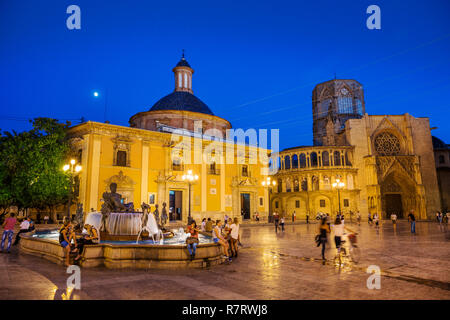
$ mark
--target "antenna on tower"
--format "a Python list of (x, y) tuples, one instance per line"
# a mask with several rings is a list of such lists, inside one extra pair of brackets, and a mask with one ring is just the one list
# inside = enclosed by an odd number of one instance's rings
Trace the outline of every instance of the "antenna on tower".
[(185, 58), (184, 53), (184, 51), (186, 50), (182, 49), (182, 59), (184, 59)]

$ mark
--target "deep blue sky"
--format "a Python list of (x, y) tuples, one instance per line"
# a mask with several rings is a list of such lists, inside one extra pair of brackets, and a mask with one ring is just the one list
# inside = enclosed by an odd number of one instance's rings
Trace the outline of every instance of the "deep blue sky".
[[(74, 0), (68, 1), (0, 0), (0, 128), (4, 130), (22, 130), (30, 128), (25, 118), (43, 116), (65, 119), (84, 118), (95, 121), (104, 121), (104, 100), (92, 97), (93, 90), (105, 91), (108, 87), (108, 120), (115, 124), (128, 125), (128, 119), (135, 113), (149, 109), (159, 98), (173, 91), (174, 82), (171, 70), (180, 58), (182, 48), (186, 49), (186, 58), (195, 70), (193, 81), (194, 93), (208, 105), (215, 114), (229, 120), (235, 128), (280, 128), (280, 148), (312, 144), (311, 92), (315, 84), (331, 79), (336, 71), (337, 78), (353, 78), (362, 83), (365, 89), (366, 111), (370, 114), (401, 114), (407, 112), (417, 117), (429, 117), (431, 125), (439, 128), (432, 133), (450, 144), (450, 1), (357, 0), (273, 1), (112, 1)], [(81, 7), (81, 30), (70, 31), (66, 27), (66, 7), (74, 3)], [(366, 25), (366, 7), (376, 3), (381, 9), (381, 30), (367, 30)]]

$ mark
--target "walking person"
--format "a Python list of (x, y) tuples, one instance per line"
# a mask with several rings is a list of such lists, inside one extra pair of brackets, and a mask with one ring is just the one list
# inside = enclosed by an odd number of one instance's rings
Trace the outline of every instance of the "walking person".
[(281, 216), (280, 223), (282, 230), (283, 233), (285, 230), (284, 228), (285, 224), (285, 220), (284, 215), (282, 218)]
[(326, 244), (328, 240), (327, 238), (327, 234), (330, 233), (330, 227), (327, 223), (327, 218), (325, 217), (321, 219), (321, 222), (319, 228), (318, 242), (317, 245), (318, 246), (322, 245), (322, 260), (326, 260), (325, 257)]
[(375, 224), (375, 228), (378, 229), (379, 229), (379, 218), (377, 213), (374, 213), (373, 217), (373, 221)]
[(230, 231), (231, 239), (231, 253), (233, 257), (237, 257), (238, 255), (238, 244), (240, 241), (239, 228), (239, 224), (238, 219), (236, 216), (233, 221), (233, 224), (231, 224), (231, 233)]
[(360, 226), (361, 220), (361, 215), (359, 211), (357, 211), (356, 216), (359, 227)]
[(394, 231), (396, 230), (396, 226), (397, 216), (395, 213), (396, 212), (393, 212), (390, 217), (393, 224)]
[(279, 216), (277, 212), (275, 212), (274, 219), (275, 230), (277, 234), (279, 223)]
[(411, 210), (408, 216), (408, 220), (411, 224), (411, 233), (413, 234), (417, 233), (415, 231), (415, 227), (416, 219), (414, 214), (414, 210)]
[(19, 243), (20, 239), (20, 234), (29, 232), (30, 223), (29, 223), (28, 219), (24, 219), (21, 223), (20, 225), (20, 229), (17, 235), (16, 236), (15, 240), (13, 244), (13, 245), (17, 245)]
[(295, 222), (295, 214), (296, 216), (295, 209), (292, 215), (292, 222)]
[(11, 212), (9, 217), (5, 219), (5, 220), (2, 225), (4, 229), (2, 236), (0, 252), (1, 254), (3, 251), (6, 238), (8, 238), (8, 244), (6, 253), (10, 253), (10, 248), (11, 248), (14, 231), (14, 228), (17, 222), (17, 220), (15, 217), (15, 213)]
[(309, 224), (309, 216), (310, 218), (309, 210), (306, 214), (306, 223)]
[(368, 223), (371, 227), (373, 223), (372, 217), (370, 213), (368, 213)]

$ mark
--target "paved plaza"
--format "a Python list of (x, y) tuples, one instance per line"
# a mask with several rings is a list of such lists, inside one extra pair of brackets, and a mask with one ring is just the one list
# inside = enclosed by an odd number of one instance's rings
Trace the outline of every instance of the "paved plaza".
[[(327, 261), (322, 263), (320, 249), (315, 246), (314, 240), (318, 224), (305, 224), (287, 225), (284, 232), (275, 233), (273, 226), (241, 226), (241, 239), (244, 246), (235, 260), (231, 263), (205, 269), (177, 270), (111, 270), (104, 268), (81, 269), (81, 290), (73, 290), (71, 299), (283, 299), (450, 299), (450, 232), (432, 222), (417, 222), (417, 235), (411, 235), (407, 221), (400, 221), (395, 232), (390, 221), (384, 221), (379, 231), (363, 222), (361, 226), (346, 224), (359, 232), (359, 245), (361, 249), (361, 258), (358, 264), (349, 264), (339, 267), (332, 262), (335, 250), (333, 246), (326, 252)], [(18, 248), (14, 247), (11, 254), (0, 254), (0, 299), (65, 299), (68, 295), (66, 288), (67, 273), (65, 268), (41, 258), (20, 253)], [(369, 275), (365, 270), (370, 264), (381, 267), (381, 289), (368, 290), (366, 283)]]

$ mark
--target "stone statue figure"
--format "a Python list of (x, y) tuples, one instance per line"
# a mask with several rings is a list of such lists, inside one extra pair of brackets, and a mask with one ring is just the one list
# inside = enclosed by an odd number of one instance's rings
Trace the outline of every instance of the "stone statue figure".
[(147, 204), (143, 202), (141, 206), (143, 213), (142, 220), (142, 227), (146, 226), (148, 221), (148, 214), (150, 211), (150, 205)]
[(124, 212), (128, 209), (121, 203), (122, 196), (116, 192), (117, 190), (117, 183), (110, 183), (110, 192), (104, 192), (102, 196), (103, 200), (103, 205), (102, 203), (101, 211), (103, 216), (102, 221), (101, 231), (106, 231), (106, 222), (108, 217), (111, 212)]
[[(161, 215), (161, 226), (164, 227), (167, 222), (168, 218), (166, 207), (166, 203), (164, 201)], [(156, 205), (156, 209), (158, 206), (159, 205)]]
[(84, 223), (83, 210), (83, 204), (78, 202), (77, 207), (75, 219), (75, 223), (79, 225), (82, 229)]
[(153, 213), (155, 217), (156, 222), (159, 226), (160, 221), (159, 220), (159, 215), (158, 204), (156, 204), (155, 207), (155, 211)]
[(116, 183), (112, 183), (111, 182), (110, 187), (111, 192), (104, 192), (102, 197), (103, 197), (104, 202), (102, 206), (101, 212), (104, 214), (108, 214), (112, 212), (125, 212), (127, 208), (123, 205), (121, 201), (122, 197), (119, 193), (116, 192), (117, 188), (117, 184)]

